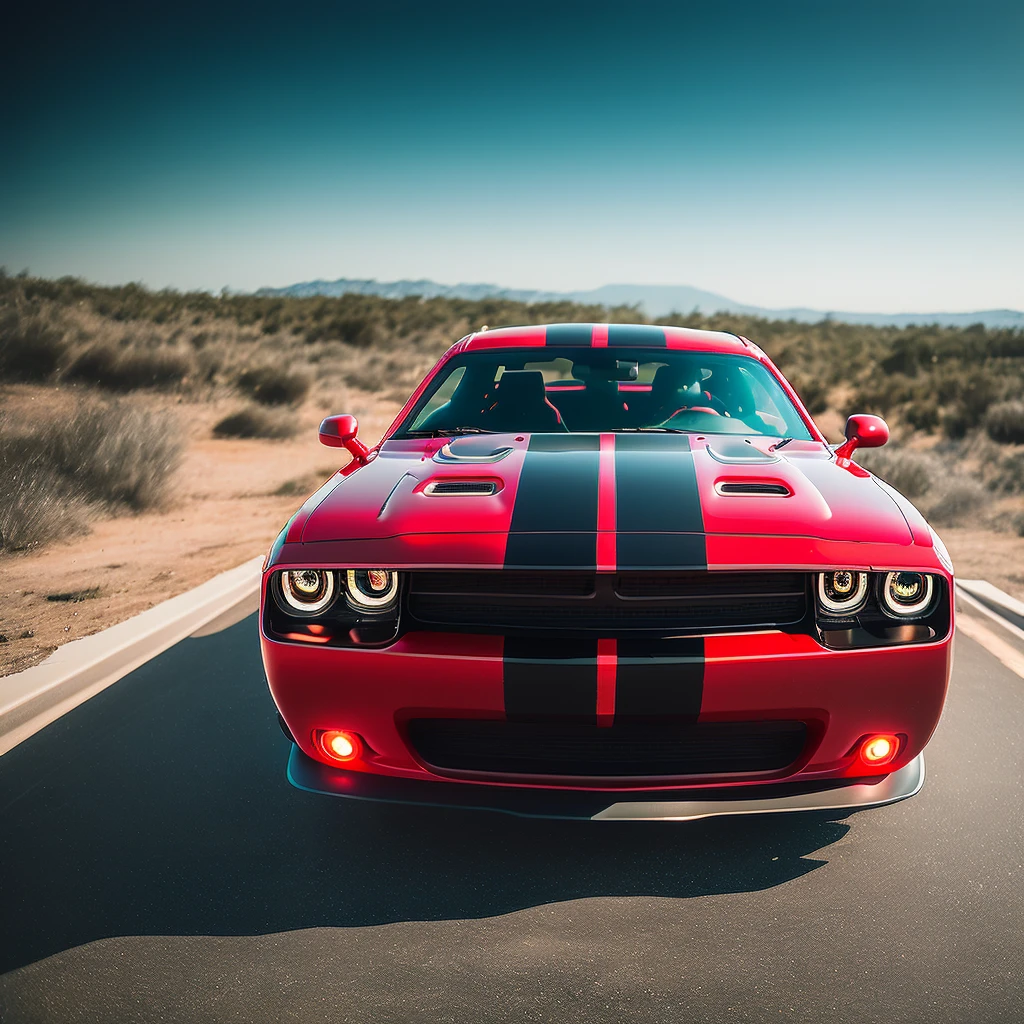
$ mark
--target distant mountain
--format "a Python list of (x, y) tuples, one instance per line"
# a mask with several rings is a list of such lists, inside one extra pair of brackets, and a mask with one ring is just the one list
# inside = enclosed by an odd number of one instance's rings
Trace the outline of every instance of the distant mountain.
[(806, 308), (767, 308), (740, 303), (721, 295), (686, 286), (613, 284), (590, 290), (568, 292), (510, 289), (491, 284), (468, 284), (445, 285), (429, 280), (404, 280), (389, 282), (370, 280), (340, 279), (333, 281), (316, 280), (278, 288), (261, 288), (255, 294), (262, 296), (308, 297), (321, 295), (335, 297), (351, 293), (373, 295), (389, 298), (406, 298), (412, 296), (472, 299), (497, 298), (528, 303), (566, 301), (607, 306), (636, 305), (648, 318), (695, 311), (705, 315), (717, 312), (728, 312), (773, 319), (818, 322), (826, 318), (852, 323), (878, 325), (937, 324), (962, 327), (979, 322), (990, 328), (1024, 328), (1024, 312), (1004, 309), (959, 313), (861, 313), (817, 310)]

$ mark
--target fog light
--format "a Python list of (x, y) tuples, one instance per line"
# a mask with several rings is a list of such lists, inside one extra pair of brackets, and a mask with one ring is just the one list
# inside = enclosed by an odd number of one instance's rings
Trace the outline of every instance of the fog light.
[(860, 757), (867, 764), (875, 766), (887, 764), (895, 758), (899, 744), (897, 736), (886, 734), (880, 734), (869, 737), (862, 742), (860, 749)]
[(330, 730), (319, 733), (318, 738), (319, 745), (323, 753), (332, 760), (343, 763), (355, 760), (360, 756), (362, 749), (362, 744), (357, 734), (342, 730)]

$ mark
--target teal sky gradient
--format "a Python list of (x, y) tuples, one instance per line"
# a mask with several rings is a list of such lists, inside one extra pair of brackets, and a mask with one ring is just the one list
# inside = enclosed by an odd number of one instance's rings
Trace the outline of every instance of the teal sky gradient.
[(953, 310), (1024, 305), (1024, 8), (1016, 4), (805, 3), (519, 5), (500, 9), (478, 4), (239, 8), (212, 16), (198, 8), (104, 8), (24, 16), (17, 56), (0, 68), (8, 155), (0, 164), (0, 263), (46, 275), (75, 274), (103, 282), (141, 280), (153, 286), (247, 289), (317, 277), (416, 277), (552, 289), (585, 288), (611, 282), (687, 283), (759, 305), (859, 310)]

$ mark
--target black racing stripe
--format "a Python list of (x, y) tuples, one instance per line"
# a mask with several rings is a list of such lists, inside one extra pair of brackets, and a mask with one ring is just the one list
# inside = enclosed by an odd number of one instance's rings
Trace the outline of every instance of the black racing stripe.
[(703, 533), (684, 534), (668, 533), (636, 533), (630, 534), (618, 533), (616, 541), (616, 554), (617, 566), (619, 570), (666, 569), (707, 569), (706, 537)]
[(548, 325), (546, 329), (546, 345), (553, 346), (590, 347), (592, 339), (592, 324), (560, 324)]
[(667, 532), (702, 533), (704, 528), (699, 494), (693, 458), (685, 435), (617, 435), (615, 442), (616, 515), (617, 528), (620, 533), (639, 532)]
[(503, 672), (504, 699), (506, 716), (509, 720), (526, 721), (550, 718), (569, 719), (596, 724), (597, 686), (597, 640), (545, 640), (526, 637), (507, 637), (504, 641)]
[(505, 557), (505, 567), (558, 567), (593, 568), (596, 564), (596, 538), (600, 439), (598, 435), (535, 434), (531, 438), (519, 478)]
[(631, 325), (609, 324), (608, 341), (609, 347), (624, 346), (651, 346), (664, 347), (668, 345), (664, 328), (651, 325)]
[(550, 568), (554, 569), (569, 568), (596, 568), (596, 533), (510, 533), (507, 539), (504, 566), (508, 567), (525, 568)]
[(616, 723), (626, 719), (667, 719), (695, 721), (701, 710), (705, 658), (703, 637), (668, 640), (619, 640), (618, 645), (615, 710)]

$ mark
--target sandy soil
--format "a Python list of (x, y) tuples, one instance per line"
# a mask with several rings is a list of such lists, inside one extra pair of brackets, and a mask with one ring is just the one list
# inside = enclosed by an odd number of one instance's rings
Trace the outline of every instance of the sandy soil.
[[(110, 626), (266, 551), (293, 510), (348, 458), (318, 444), (315, 431), (319, 419), (331, 412), (351, 411), (359, 416), (363, 440), (376, 442), (398, 411), (398, 404), (378, 402), (369, 396), (351, 392), (341, 404), (329, 394), (318, 394), (297, 413), (302, 430), (289, 441), (219, 440), (211, 436), (211, 426), (238, 404), (230, 401), (189, 404), (156, 397), (144, 400), (174, 405), (189, 436), (188, 448), (171, 490), (171, 499), (164, 510), (97, 521), (90, 534), (38, 550), (0, 555), (0, 636), (0, 676), (37, 664), (60, 644)], [(985, 579), (1024, 600), (1024, 538), (989, 531), (947, 528), (942, 531), (960, 577)], [(5, 393), (8, 412), (37, 411), (35, 403), (54, 401), (42, 389), (20, 388)], [(60, 600), (58, 596), (93, 591), (94, 595), (78, 600)]]

